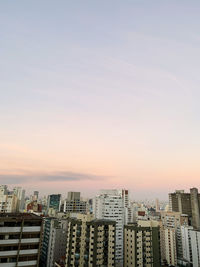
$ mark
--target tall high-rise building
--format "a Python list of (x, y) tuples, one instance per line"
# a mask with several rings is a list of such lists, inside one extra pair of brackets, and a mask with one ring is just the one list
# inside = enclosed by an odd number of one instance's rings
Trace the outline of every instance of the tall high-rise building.
[(14, 187), (13, 190), (13, 194), (17, 196), (17, 209), (18, 211), (23, 212), (25, 208), (25, 190), (20, 187)]
[(191, 202), (192, 218), (192, 227), (193, 225), (194, 229), (196, 229), (200, 230), (200, 202), (199, 204), (200, 200), (200, 194), (198, 194), (198, 189), (196, 188), (191, 188), (190, 190)]
[(160, 242), (159, 223), (156, 221), (138, 221), (138, 224), (133, 224), (125, 225), (124, 228), (124, 267), (130, 267), (135, 266), (142, 267), (146, 266), (153, 267), (161, 267)]
[(25, 190), (24, 190), (20, 187), (16, 187), (12, 190), (14, 191), (9, 191), (6, 185), (1, 185), (0, 188), (0, 212), (21, 212), (24, 210), (25, 202)]
[(182, 214), (188, 214), (186, 215), (191, 216), (192, 215), (191, 210), (191, 204), (190, 193), (185, 193), (184, 190), (177, 190), (173, 193), (170, 193), (169, 196), (169, 207), (170, 211), (180, 212)]
[(155, 202), (156, 212), (159, 212), (160, 210), (159, 198), (158, 200), (157, 198)]
[(161, 251), (161, 257), (163, 265), (172, 266), (177, 266), (177, 256), (176, 237), (176, 233), (174, 228), (166, 228), (162, 226), (161, 225), (160, 232)]
[(124, 207), (128, 207), (129, 205), (129, 201), (130, 203), (129, 198), (129, 194), (128, 190), (124, 189), (120, 190), (119, 191), (119, 192), (122, 196)]
[(184, 190), (178, 190), (174, 192), (176, 193), (170, 193), (169, 196), (169, 207), (171, 211), (174, 211), (179, 212), (182, 214), (186, 214), (188, 215), (190, 220), (190, 224), (194, 227), (195, 230), (200, 230), (200, 209), (199, 211), (200, 203), (200, 194), (198, 193), (198, 189), (194, 188), (192, 188), (191, 190), (190, 188), (190, 193), (185, 193)]
[(33, 200), (36, 201), (38, 200), (39, 196), (39, 191), (34, 191), (33, 196)]
[(190, 230), (190, 237), (192, 253), (192, 261), (193, 267), (199, 267), (200, 265), (200, 231), (194, 230)]
[(133, 211), (130, 205), (129, 195), (129, 191), (125, 189), (121, 189), (123, 190), (119, 190), (119, 194), (123, 195), (122, 196), (122, 200), (124, 209), (124, 224), (132, 223), (133, 221)]
[(182, 237), (184, 252), (184, 259), (187, 261), (185, 262), (189, 265), (184, 265), (187, 266), (200, 267), (200, 231), (194, 230), (192, 226), (188, 227), (183, 226), (181, 229), (182, 231)]
[(0, 195), (0, 213), (9, 213), (18, 212), (18, 200), (16, 196), (15, 195), (11, 195), (5, 194), (7, 195)]
[(68, 195), (67, 200), (69, 201), (80, 200), (80, 192), (68, 192)]
[(108, 220), (100, 220), (94, 219), (92, 214), (83, 215), (85, 214), (77, 214), (76, 218), (69, 218), (68, 231), (67, 243), (66, 256), (66, 266), (70, 266), (73, 267), (78, 266), (82, 267), (86, 266), (91, 267), (95, 266), (98, 267), (108, 267), (115, 266), (115, 222)]
[(8, 193), (8, 189), (7, 185), (0, 185), (0, 195), (7, 195)]
[[(175, 233), (176, 249), (176, 251), (174, 251), (177, 263), (180, 259), (181, 262), (183, 258), (182, 237), (181, 239), (181, 226), (188, 226), (188, 215), (181, 214), (180, 212), (174, 212), (168, 211), (170, 212), (161, 212), (162, 230), (164, 229), (167, 233), (167, 229), (170, 229), (175, 230), (171, 232), (173, 236), (173, 233)], [(165, 241), (162, 243), (161, 241), (161, 245), (164, 245), (164, 248), (167, 248)]]
[(72, 213), (70, 212), (81, 213), (86, 214), (88, 210), (88, 205), (87, 201), (85, 201), (81, 200), (80, 196), (80, 192), (68, 192), (68, 198), (64, 201), (64, 205), (63, 210), (65, 213)]
[(27, 266), (35, 267), (39, 267), (39, 259), (42, 228), (42, 218), (33, 214), (24, 213), (2, 213), (0, 216), (0, 266), (5, 267)]
[(60, 211), (61, 201), (61, 194), (53, 194), (48, 196), (47, 205), (47, 209), (54, 209), (56, 211)]
[(189, 264), (192, 264), (192, 256), (191, 239), (190, 230), (193, 230), (193, 227), (191, 226), (181, 226), (181, 237), (182, 241), (183, 255), (183, 261), (184, 261)]
[(93, 203), (93, 211), (95, 218), (100, 219), (105, 219), (112, 220), (116, 222), (116, 243), (115, 254), (116, 266), (122, 266), (123, 262), (123, 238), (124, 216), (124, 212), (125, 212), (123, 200), (121, 192), (118, 190), (101, 190), (100, 194), (94, 198)]
[(40, 267), (54, 267), (56, 261), (64, 260), (66, 255), (67, 233), (68, 220), (67, 219), (47, 218), (49, 217), (45, 218), (44, 217), (43, 230), (43, 234), (41, 250), (40, 261)]

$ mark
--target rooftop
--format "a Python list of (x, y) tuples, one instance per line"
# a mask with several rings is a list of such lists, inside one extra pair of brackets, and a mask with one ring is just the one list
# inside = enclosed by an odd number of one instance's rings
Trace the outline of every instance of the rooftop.
[(35, 214), (31, 213), (0, 213), (0, 220), (3, 219), (9, 218), (10, 219), (23, 220), (21, 219), (30, 220), (42, 220), (42, 217), (39, 216)]

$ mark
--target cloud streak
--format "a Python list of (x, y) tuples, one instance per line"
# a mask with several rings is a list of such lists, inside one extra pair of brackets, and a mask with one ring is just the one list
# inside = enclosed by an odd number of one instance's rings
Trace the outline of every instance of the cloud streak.
[(57, 182), (77, 181), (85, 181), (89, 180), (92, 181), (97, 180), (101, 180), (106, 178), (105, 176), (101, 176), (90, 174), (82, 173), (70, 172), (60, 171), (56, 171), (58, 172), (45, 173), (47, 172), (41, 173), (34, 173), (27, 172), (20, 174), (0, 174), (0, 183), (7, 184), (16, 184), (27, 183), (31, 181), (40, 182), (38, 181), (48, 182), (52, 182), (59, 181)]

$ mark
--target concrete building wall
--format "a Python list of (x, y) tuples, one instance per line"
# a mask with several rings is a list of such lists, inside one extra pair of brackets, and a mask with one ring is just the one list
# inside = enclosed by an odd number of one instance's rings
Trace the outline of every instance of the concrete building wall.
[(13, 194), (16, 195), (17, 199), (17, 211), (23, 212), (25, 208), (25, 190), (20, 187), (14, 187), (13, 190)]
[(191, 230), (190, 231), (191, 242), (192, 254), (192, 259), (193, 267), (199, 267), (200, 265), (200, 233), (199, 231)]
[(68, 195), (67, 200), (69, 201), (76, 200), (80, 200), (80, 192), (68, 192)]
[(65, 200), (64, 203), (64, 210), (62, 210), (66, 213), (72, 213), (70, 212), (81, 213), (86, 214), (88, 210), (88, 205), (86, 201), (82, 201), (78, 199), (74, 199), (76, 200)]
[(143, 222), (141, 221), (136, 225), (126, 225), (124, 228), (124, 267), (129, 267), (136, 266), (141, 267), (145, 266), (150, 267), (161, 267), (160, 246), (160, 238), (158, 222), (147, 221)]
[(170, 193), (169, 196), (169, 207), (170, 211), (180, 212), (182, 214), (188, 214), (186, 215), (190, 216), (192, 215), (191, 206), (191, 202), (190, 193), (186, 193), (182, 190), (178, 190), (174, 193)]
[(192, 263), (192, 256), (191, 239), (190, 230), (193, 230), (193, 227), (191, 226), (181, 226), (182, 245), (183, 249), (183, 260), (184, 260), (189, 263)]
[(168, 229), (174, 229), (175, 231), (176, 244), (177, 252), (177, 259), (181, 259), (182, 261), (183, 255), (182, 239), (181, 234), (181, 226), (188, 226), (188, 215), (184, 215), (179, 212), (174, 212), (168, 211), (170, 212), (161, 212), (161, 219), (163, 227), (163, 228)]
[(0, 195), (0, 212), (11, 213), (13, 213), (18, 211), (17, 207), (18, 203), (18, 198), (14, 195)]
[(78, 214), (76, 218), (71, 218), (69, 219), (67, 239), (66, 260), (66, 266), (81, 266), (79, 267), (87, 266), (92, 267), (94, 266), (98, 267), (102, 267), (106, 266), (108, 267), (115, 266), (115, 222), (106, 220), (94, 220), (93, 215), (84, 215)]
[(198, 190), (196, 188), (192, 188), (191, 190), (190, 188), (191, 202), (192, 218), (192, 226), (193, 226), (195, 230), (200, 230), (200, 212), (199, 207)]
[(182, 214), (186, 214), (189, 216), (189, 220), (190, 224), (191, 225), (195, 228), (193, 229), (199, 230), (200, 228), (200, 195), (197, 188), (191, 188), (190, 191), (190, 193), (186, 193), (182, 190), (178, 190), (174, 193), (170, 193), (169, 196), (169, 209), (172, 211), (179, 212)]
[(60, 211), (61, 201), (61, 194), (51, 194), (53, 195), (48, 195), (47, 204), (47, 212), (48, 210), (49, 209), (54, 209), (56, 211)]
[(59, 261), (59, 260), (64, 258), (66, 254), (67, 234), (68, 219), (46, 218), (45, 218), (43, 234), (42, 247), (40, 261), (40, 266), (43, 267), (54, 267), (55, 263), (55, 261)]
[(102, 190), (100, 195), (94, 198), (93, 203), (93, 210), (95, 218), (100, 219), (105, 219), (112, 220), (116, 221), (116, 247), (115, 252), (116, 264), (120, 266), (122, 266), (123, 262), (123, 234), (124, 220), (124, 216), (125, 210), (121, 193), (120, 194), (118, 190)]
[(176, 266), (177, 264), (177, 257), (176, 240), (176, 236), (175, 229), (161, 227), (160, 232), (161, 251), (161, 255), (162, 263), (166, 263), (170, 265)]
[(4, 213), (0, 215), (0, 249), (0, 267), (7, 267), (24, 266), (39, 267), (39, 259), (41, 238), (42, 226), (42, 220), (40, 217), (33, 214), (11, 213)]

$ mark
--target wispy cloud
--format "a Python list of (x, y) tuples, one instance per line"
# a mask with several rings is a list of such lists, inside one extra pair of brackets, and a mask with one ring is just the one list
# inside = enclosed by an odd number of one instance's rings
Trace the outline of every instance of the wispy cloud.
[(69, 172), (62, 171), (58, 171), (56, 172), (47, 173), (45, 172), (43, 173), (25, 172), (21, 174), (13, 174), (15, 173), (9, 174), (0, 174), (0, 183), (7, 184), (16, 184), (27, 183), (31, 181), (40, 182), (38, 181), (48, 182), (52, 182), (59, 181), (57, 182), (64, 181), (74, 181), (93, 180), (101, 180), (106, 178), (105, 176), (101, 176), (83, 173)]

